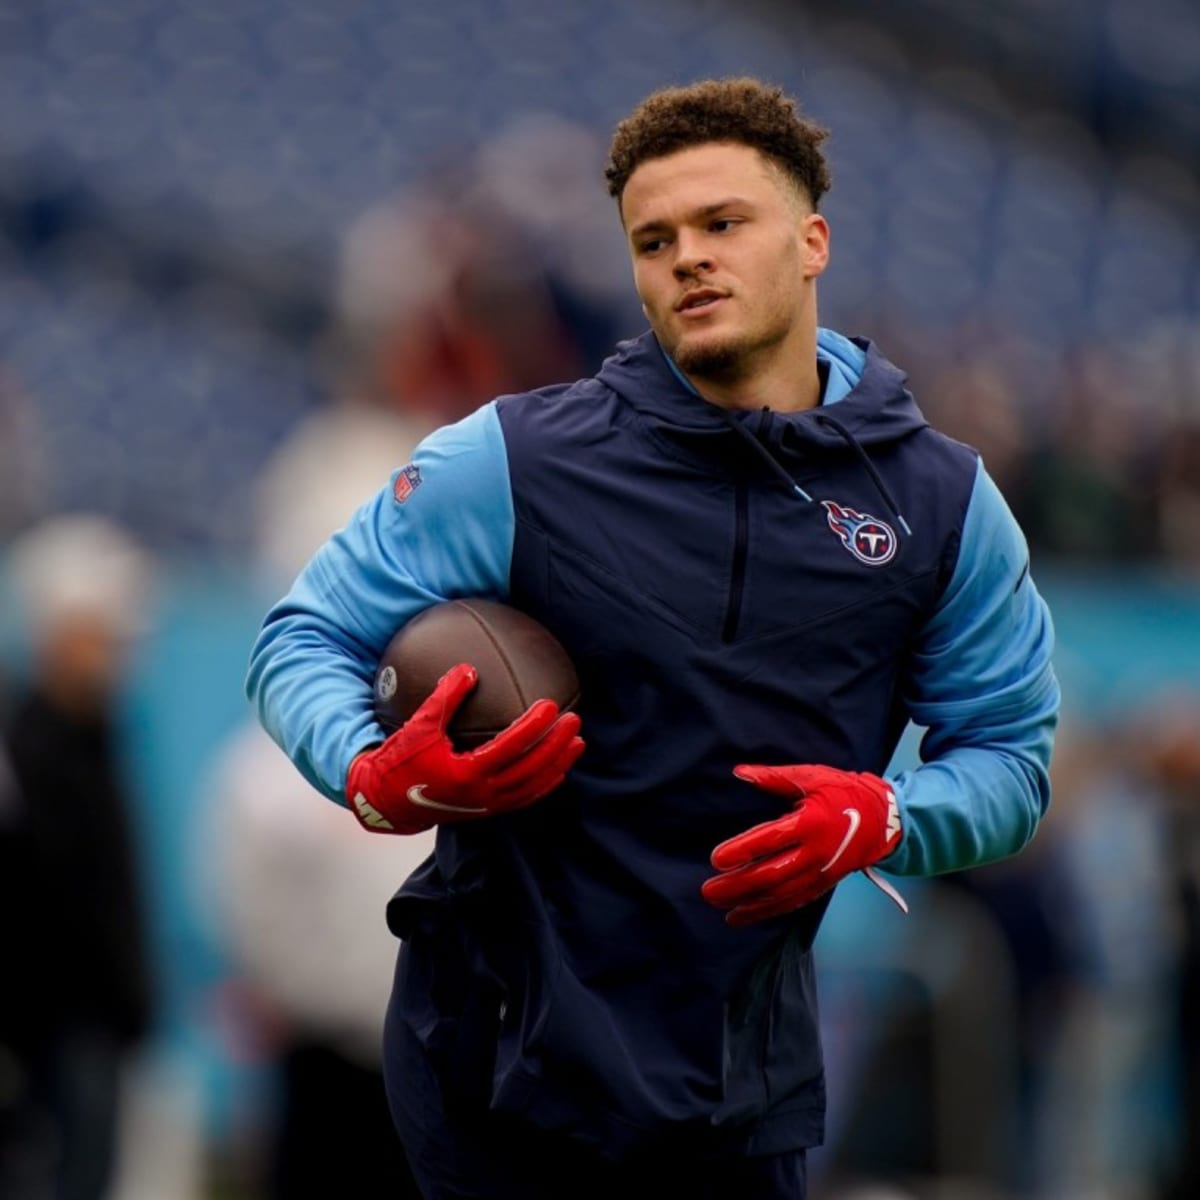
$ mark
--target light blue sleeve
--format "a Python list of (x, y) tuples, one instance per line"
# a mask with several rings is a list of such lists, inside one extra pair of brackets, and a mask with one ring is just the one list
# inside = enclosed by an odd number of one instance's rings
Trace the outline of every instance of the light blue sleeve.
[(251, 653), (245, 690), (266, 730), (316, 789), (344, 805), (344, 781), (351, 761), (363, 748), (385, 737), (371, 710), (373, 681), (378, 658), (395, 631), (420, 611), (439, 601), (466, 596), (507, 599), (514, 530), (514, 515), (503, 436), (494, 402), (456, 424), (435, 431), (415, 449), (398, 500), (395, 486), (401, 471), (312, 557), (286, 596), (269, 610)]
[(899, 848), (879, 865), (899, 875), (925, 875), (972, 867), (1016, 852), (1031, 838), (1050, 801), (1049, 764), (1061, 695), (1051, 662), (1054, 638), (1049, 612), (1029, 574), (1027, 545), (1001, 494), (980, 463), (967, 514), (956, 570), (916, 649), (906, 695), (913, 722), (927, 730), (921, 744), (921, 766), (894, 779), (904, 834)]

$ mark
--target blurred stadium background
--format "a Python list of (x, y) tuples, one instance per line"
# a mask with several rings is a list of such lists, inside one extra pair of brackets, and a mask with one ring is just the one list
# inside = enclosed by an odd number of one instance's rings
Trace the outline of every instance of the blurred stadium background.
[[(660, 84), (746, 72), (781, 83), (831, 128), (833, 263), (821, 286), (823, 324), (873, 337), (909, 371), (920, 403), (936, 424), (980, 448), (1030, 537), (1038, 581), (1054, 606), (1067, 704), (1055, 815), (1032, 851), (1010, 866), (919, 889), (910, 925), (885, 920), (852, 885), (835, 905), (825, 941), (834, 1136), (814, 1168), (819, 1196), (1178, 1198), (1199, 1195), (1200, 915), (1200, 8), (1188, 0), (844, 0), (837, 4), (720, 0), (344, 0), (0, 0), (0, 548), (56, 512), (98, 512), (132, 530), (161, 564), (154, 623), (130, 678), (122, 728), (135, 787), (160, 985), (155, 1033), (136, 1065), (118, 1196), (255, 1197), (254, 1148), (278, 1091), (269, 1052), (245, 1045), (224, 1000), (240, 968), (206, 886), (203, 826), (226, 744), (245, 720), (241, 673), (258, 618), (319, 528), (333, 526), (404, 457), (387, 446), (502, 391), (591, 370), (613, 340), (640, 330), (619, 228), (600, 177), (609, 129), (635, 101)], [(25, 665), (24, 616), (8, 603), (2, 621), (5, 673), (18, 682)]]

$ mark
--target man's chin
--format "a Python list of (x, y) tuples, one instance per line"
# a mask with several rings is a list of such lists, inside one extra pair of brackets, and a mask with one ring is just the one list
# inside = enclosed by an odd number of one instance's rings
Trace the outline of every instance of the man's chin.
[(683, 339), (673, 349), (671, 357), (681, 371), (688, 375), (703, 378), (722, 378), (738, 374), (745, 356), (745, 347), (741, 342), (733, 339)]

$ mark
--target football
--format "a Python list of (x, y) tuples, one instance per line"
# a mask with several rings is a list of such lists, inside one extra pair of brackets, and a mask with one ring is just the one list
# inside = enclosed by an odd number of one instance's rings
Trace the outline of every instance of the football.
[(405, 722), (430, 694), (443, 674), (457, 663), (468, 662), (478, 670), (478, 683), (454, 715), (448, 730), (452, 741), (459, 750), (474, 749), (504, 729), (539, 699), (555, 700), (564, 712), (576, 706), (580, 691), (576, 670), (563, 647), (545, 627), (523, 612), (499, 602), (472, 598), (443, 602), (424, 610), (400, 629), (385, 648), (375, 675), (374, 700), (377, 719), (389, 734)]

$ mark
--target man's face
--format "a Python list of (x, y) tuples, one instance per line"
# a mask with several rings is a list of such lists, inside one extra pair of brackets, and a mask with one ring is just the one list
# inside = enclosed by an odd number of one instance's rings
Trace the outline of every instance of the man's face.
[(780, 354), (800, 353), (807, 336), (815, 336), (815, 282), (828, 258), (828, 226), (777, 168), (758, 151), (741, 143), (707, 143), (642, 163), (630, 176), (621, 200), (622, 217), (632, 257), (636, 287), (651, 326), (662, 345), (684, 372), (696, 377), (730, 380), (749, 378)]

